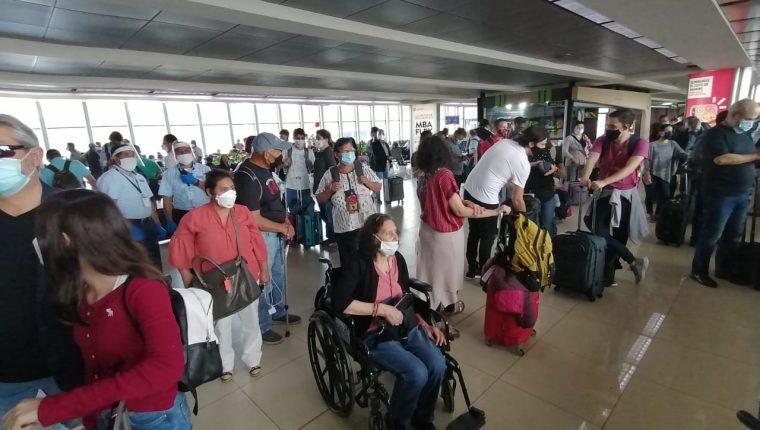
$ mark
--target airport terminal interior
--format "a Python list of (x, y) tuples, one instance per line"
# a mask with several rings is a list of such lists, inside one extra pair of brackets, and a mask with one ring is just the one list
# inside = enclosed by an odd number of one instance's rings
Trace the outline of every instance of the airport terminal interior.
[[(400, 251), (412, 279), (420, 274), (420, 239), (432, 231), (423, 220), (419, 188), (427, 186), (413, 164), (422, 142), (446, 142), (452, 149), (459, 201), (473, 198), (468, 187), (499, 139), (529, 140), (524, 127), (539, 129), (552, 150), (544, 163), (555, 164), (552, 199), (564, 193), (551, 216), (559, 238), (579, 229), (591, 199), (580, 173), (570, 179), (567, 146), (576, 141), (586, 157), (604, 160), (607, 139), (618, 129), (632, 140), (681, 146), (668, 157), (664, 192), (634, 171), (633, 205), (656, 200), (658, 211), (646, 210), (648, 233), (639, 243), (623, 243), (634, 253), (634, 266), (648, 259), (643, 280), (624, 262), (596, 300), (550, 283), (538, 295), (538, 312), (529, 341), (517, 349), (486, 337), (484, 327), (488, 311), (480, 267), (473, 268), (464, 257), (473, 220), (463, 220), (458, 261), (434, 261), (440, 271), (462, 275), (450, 281), (459, 287), (447, 324), (459, 332), (450, 339), (450, 356), (458, 360), (473, 407), (485, 413), (485, 421), (471, 427), (455, 425), (458, 418), (472, 413), (457, 381), (453, 397), (437, 400), (432, 427), (400, 427), (391, 418), (372, 421), (372, 408), (355, 402), (362, 366), (349, 356), (351, 413), (337, 413), (325, 399), (346, 386), (333, 351), (321, 352), (326, 370), (322, 373), (313, 365), (315, 297), (325, 284), (325, 265), (321, 257), (336, 265), (354, 255), (341, 255), (320, 220), (317, 243), (297, 243), (284, 247), (287, 310), (303, 319), (289, 326), (272, 326), (282, 342), (264, 342), (257, 372), (240, 359), (247, 328), (234, 318), (231, 335), (237, 356), (231, 380), (224, 376), (198, 386), (198, 415), (192, 415), (192, 428), (199, 430), (453, 429), (595, 430), (760, 430), (760, 253), (751, 208), (760, 192), (750, 184), (739, 197), (750, 202), (736, 217), (746, 220), (737, 238), (747, 253), (729, 262), (737, 278), (716, 276), (717, 288), (707, 288), (713, 272), (694, 274), (695, 251), (707, 230), (693, 222), (695, 212), (703, 213), (700, 223), (722, 208), (704, 200), (697, 210), (695, 190), (714, 190), (692, 176), (695, 145), (708, 145), (714, 129), (732, 135), (726, 139), (760, 140), (760, 0), (0, 0), (0, 118), (14, 116), (35, 133), (43, 151), (57, 150), (59, 157), (88, 163), (90, 152), (105, 167), (122, 171), (101, 149), (117, 153), (139, 148), (144, 159), (165, 167), (175, 151), (191, 146), (195, 159), (190, 163), (231, 170), (243, 166), (265, 136), (304, 143), (306, 157), (322, 151), (320, 130), (328, 130), (332, 139), (353, 138), (357, 158), (367, 168), (386, 157), (384, 186), (376, 197), (367, 192), (372, 212), (388, 214), (398, 226)], [(510, 189), (516, 181), (511, 157), (484, 174), (506, 178), (498, 187)], [(181, 289), (182, 277), (169, 263), (170, 238), (161, 241), (162, 271)], [(664, 225), (670, 203), (685, 207), (673, 225)], [(558, 260), (555, 240), (555, 267), (578, 272), (586, 270), (579, 255), (577, 268)], [(397, 378), (384, 371), (378, 378), (390, 394)], [(730, 174), (714, 166), (693, 176)], [(29, 148), (0, 140), (10, 154)], [(742, 163), (756, 175), (760, 164), (751, 160)], [(319, 378), (328, 379), (329, 396), (318, 386)], [(677, 245), (662, 239), (678, 229)], [(24, 286), (2, 284), (0, 295)], [(153, 190), (162, 215), (166, 200)], [(10, 197), (0, 185), (0, 205)], [(0, 378), (0, 400), (8, 392)]]

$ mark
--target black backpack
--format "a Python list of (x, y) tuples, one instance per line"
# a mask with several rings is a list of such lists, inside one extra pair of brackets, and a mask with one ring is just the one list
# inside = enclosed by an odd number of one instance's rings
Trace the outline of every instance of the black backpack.
[(60, 189), (75, 189), (82, 188), (82, 186), (78, 179), (70, 170), (71, 160), (66, 160), (63, 169), (61, 170), (50, 164), (45, 167), (54, 173), (53, 174), (52, 187)]

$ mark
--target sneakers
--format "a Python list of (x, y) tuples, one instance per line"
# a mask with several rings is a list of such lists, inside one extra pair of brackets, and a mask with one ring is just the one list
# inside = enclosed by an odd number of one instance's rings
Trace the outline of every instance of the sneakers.
[[(289, 314), (287, 315), (288, 319), (288, 323), (291, 325), (296, 325), (301, 323), (301, 317), (295, 314)], [(285, 324), (285, 316), (277, 318), (272, 317), (272, 323), (275, 325), (281, 324)]]
[(252, 366), (249, 371), (249, 375), (252, 377), (259, 377), (262, 371), (261, 366)]
[(691, 273), (690, 278), (700, 284), (709, 288), (717, 288), (718, 286), (717, 282), (711, 278), (708, 274), (701, 274)]
[(481, 271), (477, 269), (470, 268), (466, 273), (465, 277), (468, 279), (479, 279), (481, 276)]
[(630, 269), (633, 271), (635, 278), (635, 283), (638, 284), (645, 279), (647, 269), (649, 265), (649, 261), (648, 257), (639, 257), (630, 265)]
[(221, 375), (220, 379), (222, 383), (227, 383), (231, 381), (232, 381), (233, 375), (231, 372), (225, 372)]
[(276, 345), (281, 343), (285, 340), (282, 336), (270, 329), (269, 331), (262, 333), (262, 339), (264, 344), (271, 345)]

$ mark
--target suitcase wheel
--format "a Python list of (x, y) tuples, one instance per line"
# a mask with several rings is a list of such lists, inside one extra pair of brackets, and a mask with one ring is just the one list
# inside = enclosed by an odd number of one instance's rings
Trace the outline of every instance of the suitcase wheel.
[(485, 340), (485, 344), (490, 347), (493, 345), (493, 341), (489, 338), (486, 337)]
[(525, 351), (521, 346), (519, 346), (515, 348), (515, 353), (520, 356), (524, 356), (526, 352)]
[(587, 295), (589, 301), (591, 302), (595, 302), (596, 298), (594, 295), (590, 294)]

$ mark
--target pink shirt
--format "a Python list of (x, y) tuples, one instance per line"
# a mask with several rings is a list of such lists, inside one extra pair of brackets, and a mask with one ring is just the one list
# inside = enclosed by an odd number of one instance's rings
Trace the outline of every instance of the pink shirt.
[[(403, 294), (402, 288), (398, 281), (398, 267), (396, 257), (394, 256), (390, 258), (390, 272), (387, 273), (379, 267), (377, 263), (373, 263), (374, 268), (378, 276), (378, 283), (375, 301), (375, 303), (381, 303), (392, 298), (397, 300), (401, 298)], [(369, 327), (369, 331), (375, 331), (378, 327), (376, 320), (373, 320)]]
[[(607, 150), (599, 161), (600, 177), (602, 179), (609, 177), (623, 168), (626, 164), (629, 158), (633, 156), (640, 156), (646, 159), (649, 155), (649, 149), (650, 145), (647, 139), (641, 138), (633, 151), (629, 157), (628, 141), (618, 144), (614, 142), (610, 143)], [(638, 168), (628, 176), (616, 182), (609, 184), (608, 187), (622, 190), (626, 190), (634, 188), (638, 185)], [(605, 139), (603, 136), (596, 139), (591, 149), (591, 152), (602, 154), (603, 143)]]
[(455, 194), (459, 194), (459, 189), (452, 171), (444, 168), (439, 170), (431, 176), (428, 180), (424, 190), (420, 190), (422, 213), (421, 218), (426, 224), (436, 231), (446, 233), (454, 232), (460, 230), (463, 225), (463, 218), (456, 216), (453, 212), (449, 205), (449, 199)]

